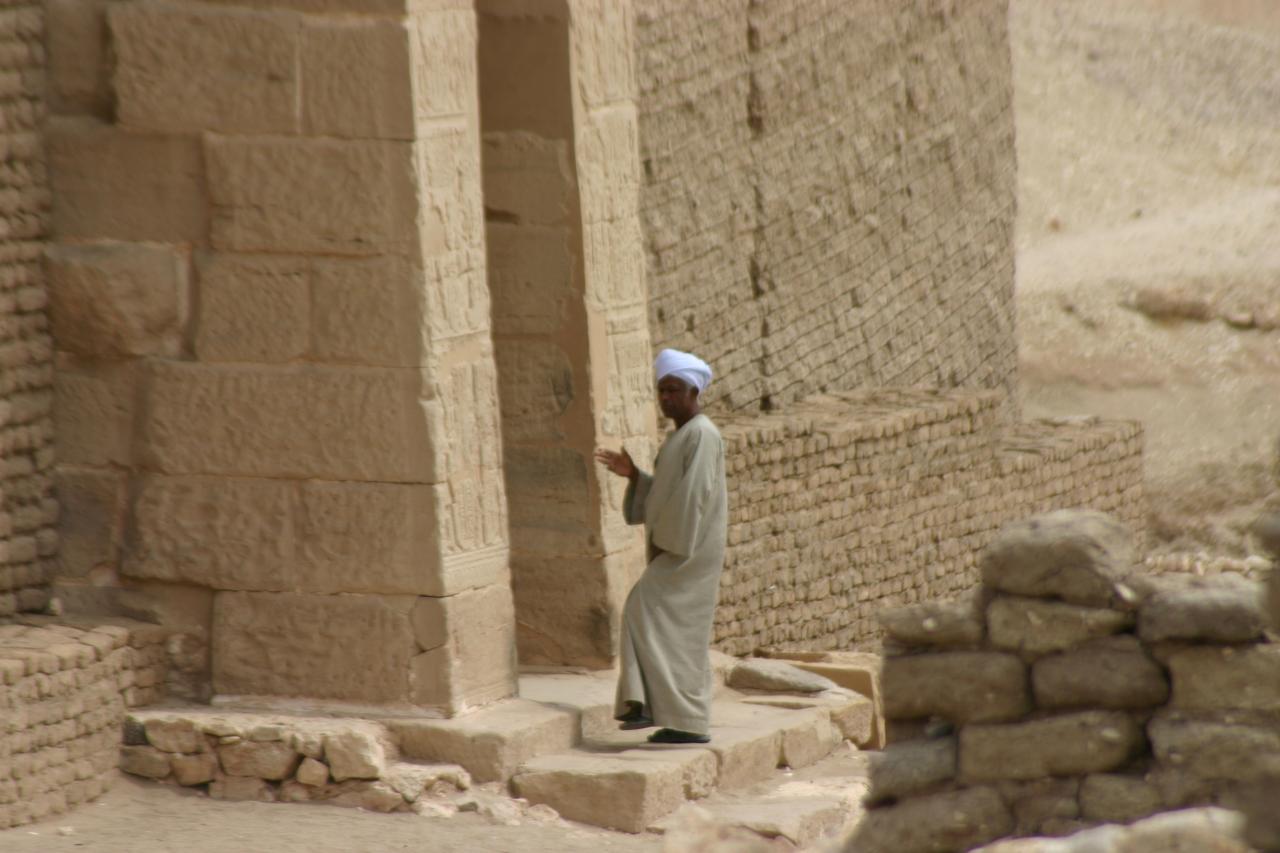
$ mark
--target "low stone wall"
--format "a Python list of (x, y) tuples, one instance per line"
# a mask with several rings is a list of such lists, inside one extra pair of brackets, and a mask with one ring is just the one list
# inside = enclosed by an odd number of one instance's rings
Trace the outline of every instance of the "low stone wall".
[(0, 623), (0, 829), (16, 826), (68, 810), (105, 792), (114, 777), (119, 757), (120, 726), (127, 707), (156, 700), (163, 688), (165, 663), (165, 632), (157, 627), (121, 621), (114, 624), (67, 624), (48, 617), (24, 617), (19, 620)]
[(816, 397), (777, 416), (718, 419), (726, 443), (731, 519), (714, 636), (715, 647), (736, 656), (771, 647), (845, 649), (873, 644), (880, 636), (875, 616), (886, 606), (952, 598), (977, 584), (977, 557), (1004, 523), (1028, 514), (1066, 507), (1086, 507), (1114, 513), (1136, 529), (1144, 523), (1140, 425), (1087, 419), (1003, 425), (999, 418), (1003, 395), (993, 391), (881, 390)]
[(1171, 575), (1154, 578), (1135, 573), (1133, 544), (1126, 528), (1101, 512), (1061, 511), (1008, 525), (982, 556), (982, 590), (966, 602), (920, 604), (887, 614), (883, 696), (892, 744), (873, 767), (870, 809), (854, 850), (961, 851), (1006, 836), (1065, 835), (1093, 824), (1123, 822), (1186, 806), (1217, 804), (1248, 809), (1253, 793), (1280, 778), (1280, 644), (1269, 640), (1262, 584), (1234, 574), (1205, 578)]

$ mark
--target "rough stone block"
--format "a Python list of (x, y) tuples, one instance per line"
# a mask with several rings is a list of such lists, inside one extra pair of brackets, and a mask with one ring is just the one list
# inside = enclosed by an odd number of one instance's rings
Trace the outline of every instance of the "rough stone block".
[(203, 242), (208, 232), (204, 161), (199, 143), (195, 138), (129, 132), (91, 121), (67, 118), (48, 122), (48, 151), (55, 235), (64, 238), (168, 242), (172, 243)]
[(305, 26), (301, 56), (303, 88), (302, 111), (305, 133), (318, 136), (412, 140), (415, 126), (414, 101), (409, 52), (409, 30), (398, 21), (357, 18)]
[(58, 555), (59, 577), (64, 578), (83, 578), (99, 565), (115, 566), (119, 558), (125, 512), (126, 478), (122, 472), (61, 466), (55, 473), (55, 488), (60, 508), (58, 523), (59, 548)]
[(1164, 659), (1170, 673), (1173, 693), (1170, 707), (1182, 710), (1207, 710), (1232, 709), (1280, 712), (1280, 644), (1263, 644), (1252, 646), (1232, 647), (1194, 646), (1172, 651)]
[(82, 113), (105, 118), (109, 116), (112, 96), (107, 61), (106, 0), (49, 0), (45, 7), (45, 27), (47, 54), (48, 94), (51, 111), (55, 113)]
[(1083, 779), (1079, 794), (1081, 816), (1087, 820), (1111, 823), (1127, 823), (1162, 811), (1164, 807), (1159, 790), (1143, 778), (1116, 774), (1092, 774)]
[(750, 659), (739, 662), (730, 673), (727, 683), (732, 688), (806, 694), (818, 693), (837, 686), (827, 678), (803, 670), (786, 661), (766, 659)]
[(308, 757), (303, 759), (295, 773), (296, 780), (305, 785), (316, 787), (327, 784), (329, 780), (329, 769), (326, 764), (314, 758)]
[(277, 781), (289, 778), (297, 767), (301, 757), (287, 744), (279, 742), (264, 742), (243, 741), (233, 744), (218, 747), (218, 758), (224, 772), (231, 776), (245, 776)]
[(1076, 649), (1040, 659), (1032, 666), (1032, 686), (1037, 706), (1045, 708), (1098, 708), (1117, 709), (1161, 706), (1169, 697), (1169, 685), (1163, 668), (1144, 651), (1137, 639), (1130, 636), (1101, 640)]
[(202, 751), (204, 740), (192, 721), (188, 719), (171, 719), (157, 718), (147, 720), (144, 724), (147, 742), (158, 749), (172, 753), (194, 753)]
[(212, 781), (216, 778), (218, 769), (218, 760), (216, 755), (211, 752), (188, 755), (174, 755), (171, 759), (172, 770), (175, 781), (184, 786), (194, 786), (204, 784)]
[(311, 253), (342, 255), (409, 254), (419, 245), (417, 200), (412, 148), (408, 143), (326, 140), (251, 139), (211, 136), (206, 142), (212, 210), (212, 243), (219, 249), (250, 252)]
[[(383, 369), (226, 366), (157, 362), (150, 365), (150, 408), (144, 431), (145, 460), (152, 468), (171, 473), (214, 474), (388, 482), (431, 482), (433, 478), (432, 438), (422, 403), (427, 392), (417, 372)], [(357, 385), (362, 393), (350, 393)]]
[(327, 595), (221, 592), (215, 596), (213, 624), (213, 682), (216, 693), (316, 697), (363, 703), (409, 702), (410, 661), (415, 645), (410, 615), (413, 596)]
[(324, 754), (334, 780), (339, 782), (349, 779), (379, 779), (385, 774), (387, 765), (386, 750), (378, 734), (373, 731), (349, 730), (327, 734), (324, 739)]
[(871, 787), (868, 796), (868, 803), (883, 803), (921, 794), (954, 778), (957, 771), (957, 750), (955, 737), (910, 741), (892, 745), (882, 752), (871, 757)]
[(533, 803), (550, 805), (564, 818), (634, 833), (640, 833), (653, 822), (674, 810), (684, 801), (682, 775), (679, 767), (669, 763), (631, 758), (621, 755), (562, 754), (536, 758), (525, 763), (511, 780), (515, 793)]
[(1147, 728), (1153, 753), (1157, 761), (1182, 775), (1198, 779), (1242, 781), (1256, 781), (1280, 774), (1280, 730), (1272, 724), (1256, 724), (1246, 721), (1237, 722), (1196, 719), (1173, 713), (1161, 713), (1151, 720)]
[(310, 310), (310, 277), (308, 263), (301, 259), (266, 258), (215, 253), (200, 256), (198, 265), (199, 311), (196, 318), (194, 347), (198, 359), (205, 361), (286, 362), (305, 357), (311, 349)]
[(769, 778), (780, 764), (781, 758), (782, 734), (780, 730), (770, 727), (723, 727), (718, 724), (718, 715), (713, 711), (710, 750), (715, 753), (719, 761), (718, 790), (732, 790), (744, 788)]
[(460, 594), (445, 599), (446, 623), (450, 639), (448, 646), (418, 654), (413, 660), (411, 689), (414, 702), (421, 705), (443, 707), (454, 713), (468, 706), (477, 706), (510, 696), (515, 692), (516, 668), (514, 625), (515, 619), (510, 587), (504, 583)]
[(1130, 716), (1121, 712), (1087, 711), (1016, 723), (968, 725), (961, 730), (959, 745), (959, 773), (962, 780), (968, 782), (1035, 779), (1045, 776), (1062, 776), (1111, 771), (1123, 764), (1144, 746), (1142, 730)]
[(180, 254), (165, 246), (113, 243), (87, 246), (54, 246), (46, 251), (46, 269), (49, 286), (52, 329), (58, 349), (89, 357), (106, 358), (177, 353), (186, 297), (186, 265)]
[(1064, 603), (1030, 598), (999, 596), (987, 608), (987, 627), (992, 645), (1005, 650), (1031, 655), (1038, 655), (1067, 649), (1092, 639), (1109, 636), (1132, 626), (1135, 617), (1130, 613), (1102, 608), (1090, 608)]
[(169, 775), (170, 769), (170, 755), (150, 746), (123, 746), (120, 751), (119, 766), (123, 772), (155, 779), (162, 779)]
[(1260, 638), (1268, 623), (1261, 583), (1237, 575), (1224, 574), (1210, 578), (1158, 578), (1153, 581), (1156, 590), (1142, 603), (1138, 623), (1138, 634), (1144, 641), (1189, 640), (1225, 643), (1248, 642)]
[(1080, 828), (1078, 821), (1080, 814), (1078, 799), (1079, 779), (1040, 779), (1031, 781), (998, 783), (996, 787), (1010, 807), (1015, 819), (1015, 833), (1024, 836), (1069, 834)]
[(939, 716), (958, 723), (997, 721), (1015, 719), (1026, 713), (1030, 708), (1026, 666), (1018, 657), (1002, 653), (964, 652), (944, 652), (886, 659), (882, 676), (884, 711), (889, 719), (907, 719)]
[(123, 363), (60, 367), (55, 374), (54, 435), (60, 463), (91, 466), (117, 465), (127, 467), (132, 463), (133, 425), (139, 384), (137, 364), (130, 362)]
[(115, 57), (114, 81), (118, 119), (123, 125), (170, 132), (211, 131), (248, 134), (296, 133), (299, 124), (297, 59), (300, 29), (296, 17), (166, 3), (114, 4), (108, 13)]
[(783, 739), (782, 743), (781, 764), (794, 769), (806, 767), (828, 756), (839, 743), (842, 737), (839, 731), (832, 723), (828, 714), (821, 711), (816, 711), (809, 714), (797, 714), (799, 719), (782, 730)]
[(983, 620), (979, 602), (974, 599), (942, 602), (927, 602), (889, 610), (881, 615), (880, 620), (887, 636), (891, 639), (908, 646), (975, 647), (982, 642), (984, 634)]
[(1016, 595), (1061, 599), (1077, 605), (1099, 607), (1128, 604), (1136, 595), (1123, 581), (1132, 568), (1134, 556), (1130, 532), (1122, 524), (1106, 514), (1089, 510), (1058, 510), (1006, 525), (980, 557), (983, 583), (990, 588)]
[(996, 790), (988, 787), (973, 787), (964, 790), (940, 793), (906, 800), (896, 805), (870, 810), (854, 836), (851, 849), (873, 851), (918, 851), (932, 853), (968, 850), (1009, 834), (1014, 830), (1013, 816)]
[(313, 355), (316, 359), (331, 362), (381, 366), (414, 367), (428, 364), (428, 344), (422, 291), (426, 286), (423, 270), (415, 266), (388, 258), (313, 261), (311, 282), (312, 304), (311, 312)]

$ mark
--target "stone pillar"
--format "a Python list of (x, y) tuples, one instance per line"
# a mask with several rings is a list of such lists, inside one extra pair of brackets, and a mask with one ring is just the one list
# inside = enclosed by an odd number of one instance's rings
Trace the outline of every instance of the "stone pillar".
[(630, 3), (482, 0), (478, 7), (486, 228), (503, 428), (519, 656), (522, 663), (609, 666), (617, 651), (620, 602), (643, 563), (639, 537), (620, 523), (620, 484), (592, 460), (596, 446), (625, 444), (642, 465), (652, 456), (653, 422), (643, 258), (637, 213), (638, 171)]
[(66, 368), (60, 378), (59, 429), (78, 506), (66, 523), (80, 536), (63, 573), (143, 591), (161, 616), (195, 622), (209, 638), (208, 673), (215, 693), (310, 697), (346, 703), (423, 705), (451, 713), (514, 691), (514, 654), (495, 370), (490, 339), (481, 212), (474, 14), (467, 3), (370, 0), (262, 4), (137, 1), (76, 6), (104, 21), (98, 31), (113, 55), (114, 122), (90, 110), (54, 122), (53, 152), (57, 223), (55, 325)]

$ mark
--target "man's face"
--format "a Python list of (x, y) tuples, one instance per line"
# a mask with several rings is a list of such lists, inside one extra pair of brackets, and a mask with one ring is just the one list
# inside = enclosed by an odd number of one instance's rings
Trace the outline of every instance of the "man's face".
[(658, 400), (663, 416), (679, 421), (686, 420), (697, 413), (698, 397), (697, 389), (674, 377), (668, 376), (660, 380), (657, 385)]

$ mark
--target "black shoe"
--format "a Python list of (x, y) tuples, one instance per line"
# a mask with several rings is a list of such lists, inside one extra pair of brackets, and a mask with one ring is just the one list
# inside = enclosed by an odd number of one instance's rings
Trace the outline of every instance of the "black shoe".
[(655, 722), (644, 712), (642, 703), (628, 700), (626, 712), (614, 718), (620, 722), (619, 730), (634, 730), (652, 727)]
[(702, 744), (709, 743), (711, 736), (704, 734), (698, 734), (666, 728), (662, 728), (648, 737), (648, 741), (652, 743), (667, 744)]
[(624, 731), (644, 729), (653, 727), (655, 724), (653, 720), (647, 717), (641, 716), (620, 721), (618, 728)]

